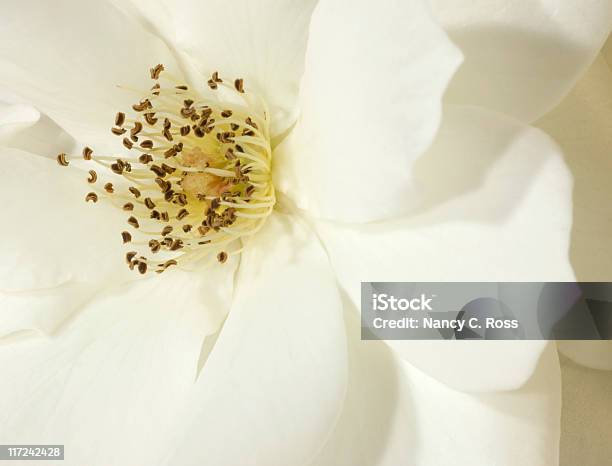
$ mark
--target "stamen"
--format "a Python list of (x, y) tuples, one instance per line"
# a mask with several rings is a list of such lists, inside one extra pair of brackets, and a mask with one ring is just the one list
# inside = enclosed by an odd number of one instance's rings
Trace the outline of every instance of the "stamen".
[[(275, 194), (271, 179), (271, 163), (272, 153), (269, 137), (268, 110), (262, 100), (245, 91), (244, 80), (240, 78), (226, 82), (215, 71), (208, 80), (209, 90), (202, 96), (185, 84), (177, 81), (160, 64), (150, 69), (150, 76), (156, 83), (148, 90), (131, 90), (140, 93), (140, 99), (131, 107), (135, 113), (129, 116), (122, 111), (116, 112), (111, 130), (129, 156), (98, 155), (89, 147), (83, 148), (82, 159), (96, 164), (97, 170), (88, 170), (88, 182), (93, 185), (101, 178), (120, 176), (124, 181), (115, 184), (104, 179), (103, 190), (86, 194), (86, 201), (97, 202), (100, 198), (130, 214), (127, 222), (135, 231), (120, 231), (123, 243), (132, 245), (136, 249), (125, 254), (129, 268), (143, 274), (151, 270), (160, 273), (172, 266), (184, 266), (206, 258), (221, 263), (243, 250), (245, 241), (260, 229), (275, 205)], [(68, 166), (71, 159), (65, 154), (58, 154), (57, 161), (60, 166)], [(147, 259), (147, 254), (156, 254), (163, 258), (157, 262)], [(227, 98), (226, 90), (234, 93), (234, 98)], [(216, 92), (222, 86), (223, 93)]]

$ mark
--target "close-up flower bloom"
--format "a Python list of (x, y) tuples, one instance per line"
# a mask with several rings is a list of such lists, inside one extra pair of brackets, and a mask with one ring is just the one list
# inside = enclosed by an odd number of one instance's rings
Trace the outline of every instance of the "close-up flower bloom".
[[(608, 1), (412, 0), (373, 2), (363, 0), (151, 1), (3, 0), (0, 21), (0, 191), (5, 199), (0, 240), (0, 445), (65, 445), (64, 464), (96, 466), (207, 465), (317, 465), (558, 465), (562, 433), (561, 368), (554, 341), (361, 341), (359, 331), (360, 286), (363, 281), (575, 281), (578, 275), (570, 254), (575, 225), (572, 164), (566, 161), (566, 143), (553, 140), (560, 131), (553, 112), (597, 60), (612, 28), (612, 4)], [(610, 346), (558, 345), (567, 359), (595, 369), (612, 369)], [(610, 279), (607, 266), (592, 281)]]

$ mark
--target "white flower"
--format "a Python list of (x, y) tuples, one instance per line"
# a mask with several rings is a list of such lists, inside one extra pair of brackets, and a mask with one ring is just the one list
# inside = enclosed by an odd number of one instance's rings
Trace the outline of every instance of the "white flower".
[[(32, 0), (3, 6), (0, 48), (0, 85), (15, 100), (11, 122), (49, 129), (49, 120), (37, 122), (29, 103), (74, 137), (74, 146), (48, 139), (15, 142), (2, 150), (4, 218), (0, 244), (1, 334), (0, 443), (65, 443), (67, 464), (94, 465), (209, 464), (213, 465), (382, 464), (540, 464), (553, 462), (558, 434), (558, 371), (555, 352), (543, 343), (468, 345), (398, 342), (393, 353), (380, 343), (359, 343), (354, 324), (361, 280), (562, 280), (574, 277), (567, 258), (571, 182), (556, 145), (528, 124), (557, 103), (593, 58), (610, 28), (610, 7), (593, 0), (591, 13), (581, 6), (552, 1), (540, 11), (516, 2), (487, 2), (470, 8), (443, 1), (433, 2), (434, 14), (463, 52), (465, 63), (451, 83), (443, 113), (440, 100), (462, 57), (420, 0), (382, 2), (350, 1), (249, 1), (93, 2)], [(216, 70), (225, 82), (242, 78), (214, 110), (240, 115), (241, 131), (250, 126), (258, 143), (244, 141), (253, 166), (249, 181), (236, 185), (242, 199), (252, 180), (260, 215), (221, 249), (183, 242), (194, 260), (142, 280), (125, 268), (121, 232), (129, 231), (133, 245), (139, 231), (129, 230), (126, 212), (107, 203), (85, 204), (87, 172), (79, 172), (76, 159), (68, 170), (24, 148), (50, 156), (55, 150), (78, 155), (84, 145), (93, 148), (94, 159), (103, 154), (128, 154), (108, 130), (114, 116), (145, 96), (125, 91), (152, 87), (145, 73), (158, 62), (188, 87), (190, 105), (173, 95), (162, 104), (174, 117), (212, 95), (205, 85)], [(217, 189), (217, 179), (180, 176), (190, 202)], [(200, 162), (219, 146), (190, 145), (179, 167), (206, 169)], [(561, 59), (550, 56), (561, 36), (575, 46)], [(521, 391), (476, 396), (461, 392), (517, 389), (529, 381)], [(117, 177), (109, 200), (118, 199), (121, 177)], [(95, 167), (98, 184), (112, 175)], [(200, 269), (199, 259), (223, 262)], [(225, 172), (207, 170), (209, 175), (227, 179)], [(155, 176), (147, 175), (145, 186), (155, 186)], [(500, 60), (499, 49), (511, 43)]]

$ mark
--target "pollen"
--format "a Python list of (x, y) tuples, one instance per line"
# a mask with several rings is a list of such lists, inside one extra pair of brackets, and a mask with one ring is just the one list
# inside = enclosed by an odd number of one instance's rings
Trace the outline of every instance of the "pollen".
[(125, 223), (117, 233), (118, 240), (130, 248), (125, 257), (129, 268), (143, 274), (154, 271), (160, 274), (172, 266), (181, 267), (211, 263), (225, 264), (230, 256), (240, 253), (254, 234), (261, 228), (276, 204), (274, 187), (271, 180), (272, 149), (270, 143), (268, 112), (265, 101), (250, 91), (243, 78), (223, 79), (217, 71), (204, 80), (199, 92), (180, 82), (160, 64), (150, 69), (150, 76), (154, 83), (149, 90), (124, 89), (137, 95), (131, 108), (119, 110), (112, 116), (109, 137), (118, 137), (118, 154), (100, 154), (87, 145), (78, 158), (62, 153), (57, 156), (59, 166), (68, 167), (71, 161), (85, 169), (86, 203), (108, 202), (126, 215)]

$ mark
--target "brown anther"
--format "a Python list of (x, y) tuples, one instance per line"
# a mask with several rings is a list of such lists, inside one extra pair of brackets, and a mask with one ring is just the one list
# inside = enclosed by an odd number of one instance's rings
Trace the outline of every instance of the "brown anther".
[(235, 137), (235, 133), (230, 131), (225, 131), (223, 132), (218, 132), (216, 135), (217, 139), (222, 143), (232, 143), (234, 142), (233, 138)]
[(160, 177), (164, 178), (163, 177), (167, 174), (166, 173), (160, 166), (156, 165), (152, 165), (150, 168), (150, 170)]
[(60, 166), (68, 166), (69, 164), (68, 160), (66, 159), (66, 155), (65, 153), (61, 153), (57, 155), (56, 159), (57, 161)]
[(152, 108), (152, 105), (149, 99), (145, 99), (140, 102), (140, 103), (132, 105), (132, 108), (134, 111), (141, 112)]
[(233, 114), (231, 110), (225, 110), (221, 112), (221, 116), (224, 118), (228, 118), (232, 116), (232, 114)]
[(161, 235), (165, 237), (166, 236), (170, 234), (172, 232), (173, 228), (172, 226), (168, 226), (164, 227), (161, 233)]
[(106, 183), (104, 186), (105, 191), (109, 193), (113, 193), (114, 192), (114, 188), (113, 184), (109, 182), (110, 183)]
[(255, 132), (251, 129), (249, 129), (245, 128), (242, 132), (242, 136), (254, 136), (255, 134)]
[(133, 211), (134, 207), (134, 204), (129, 202), (123, 205), (123, 210), (126, 211)]
[(140, 147), (146, 149), (152, 149), (154, 144), (152, 140), (145, 140), (140, 143)]
[(193, 116), (196, 112), (197, 111), (193, 108), (181, 108), (180, 113), (184, 118), (189, 118)]
[(168, 129), (164, 129), (162, 132), (163, 135), (165, 139), (169, 141), (173, 141), (173, 137), (171, 131)]
[(162, 163), (161, 167), (166, 173), (171, 174), (175, 172), (176, 170), (177, 169), (164, 163)]
[(179, 221), (183, 219), (189, 215), (189, 213), (186, 209), (182, 209), (178, 212), (177, 217), (177, 218)]
[(170, 190), (171, 188), (171, 183), (167, 182), (160, 178), (156, 178), (155, 181), (158, 186), (159, 186), (160, 190), (164, 193)]
[(152, 86), (150, 90), (151, 90), (153, 95), (158, 96), (160, 95), (160, 88), (161, 88), (159, 83), (157, 83), (153, 86)]
[(124, 230), (121, 234), (123, 243), (124, 244), (131, 242), (132, 238), (131, 234), (129, 232), (125, 231)]
[(217, 254), (217, 260), (221, 263), (225, 263), (227, 260), (228, 256), (226, 252), (224, 251), (221, 252)]
[(129, 139), (126, 137), (125, 139), (124, 137), (122, 142), (124, 146), (128, 149), (132, 149), (133, 145), (133, 142)]
[(200, 138), (204, 137), (206, 133), (202, 128), (198, 126), (194, 126), (194, 133), (196, 137)]
[(111, 127), (111, 132), (115, 135), (120, 136), (118, 135), (123, 135), (126, 131), (126, 129), (124, 128), (119, 128), (113, 127), (112, 129)]
[(255, 189), (255, 186), (249, 184), (245, 190), (245, 194), (246, 196), (250, 196), (254, 193)]
[(190, 232), (192, 228), (192, 225), (188, 224), (186, 224), (182, 226), (182, 230), (186, 233)]
[(175, 239), (171, 245), (169, 249), (171, 250), (169, 251), (176, 251), (183, 248), (183, 241), (179, 239)]
[(198, 232), (203, 236), (207, 234), (210, 230), (210, 228), (206, 226), (203, 225), (198, 227)]
[(95, 183), (97, 180), (97, 173), (93, 170), (89, 170), (89, 175), (90, 175), (87, 180), (89, 184), (90, 183)]
[(153, 210), (150, 215), (150, 218), (153, 219), (158, 220), (160, 219), (160, 215), (158, 211), (154, 210)]
[(144, 113), (143, 115), (146, 122), (151, 126), (156, 124), (158, 120), (155, 116), (155, 113)]
[(173, 190), (170, 190), (165, 193), (164, 194), (164, 198), (167, 202), (171, 202), (173, 198), (175, 193)]
[(187, 204), (187, 198), (185, 194), (183, 193), (178, 193), (176, 197), (176, 203), (177, 203), (182, 206), (188, 205)]
[(134, 123), (134, 127), (130, 130), (130, 134), (133, 136), (135, 136), (142, 131), (143, 127), (142, 122), (141, 124), (138, 120)]
[(148, 197), (144, 199), (144, 203), (147, 208), (151, 209), (151, 210), (155, 208), (155, 205), (153, 201)]
[(168, 212), (162, 212), (161, 215), (161, 220), (165, 222), (168, 222), (169, 220), (169, 216)]
[(153, 161), (153, 157), (149, 154), (143, 154), (138, 158), (139, 162), (146, 165), (152, 161)]
[(172, 259), (167, 261), (163, 264), (163, 268), (166, 269), (171, 266), (176, 265), (177, 265), (177, 261)]
[(139, 198), (141, 196), (141, 192), (135, 187), (129, 187), (128, 190), (137, 198)]
[(143, 274), (144, 275), (147, 271), (147, 266), (146, 262), (140, 261), (139, 261), (137, 266), (139, 273)]
[(225, 158), (228, 160), (234, 160), (237, 158), (232, 148), (228, 148), (225, 153)]
[(195, 102), (191, 99), (186, 99), (183, 101), (185, 108), (191, 107), (191, 105)]
[(212, 80), (217, 83), (221, 83), (223, 82), (221, 78), (220, 80), (219, 73), (216, 71), (212, 73)]
[(175, 89), (187, 91), (188, 90), (188, 86), (184, 85), (179, 85), (174, 87), (177, 88)]
[(93, 151), (91, 148), (87, 147), (85, 147), (82, 152), (82, 156), (84, 160), (91, 160), (92, 158)]
[(244, 93), (244, 80), (241, 78), (239, 78), (234, 81), (234, 86), (236, 90), (240, 93)]
[(137, 252), (133, 251), (129, 251), (131, 252), (126, 253), (126, 261), (129, 265), (130, 264), (137, 254)]
[(125, 120), (125, 114), (122, 112), (118, 112), (115, 117), (115, 126), (120, 127), (124, 124)]
[(92, 192), (91, 192), (87, 194), (85, 198), (86, 202), (92, 201), (92, 202), (96, 203), (98, 200), (98, 196), (96, 193)]
[(151, 239), (148, 244), (150, 249), (152, 253), (157, 253), (161, 249), (161, 245), (160, 242), (154, 239)]
[(189, 125), (187, 125), (180, 128), (180, 132), (181, 136), (186, 136), (190, 133), (190, 129), (191, 129)]
[(246, 124), (254, 128), (254, 129), (258, 129), (258, 125), (250, 118), (252, 117), (247, 117), (245, 121)]
[(212, 90), (216, 90), (218, 87), (217, 83), (214, 80), (210, 79), (209, 78), (208, 83), (207, 81), (208, 85)]
[(154, 67), (150, 69), (151, 80), (152, 79), (157, 80), (159, 77), (162, 71), (166, 70), (165, 69), (163, 64), (159, 64)]
[(235, 123), (230, 123), (230, 127), (233, 131), (237, 131), (240, 127), (241, 126)]
[(139, 228), (139, 224), (137, 219), (133, 216), (132, 216), (128, 218), (128, 224), (132, 226), (134, 228)]

